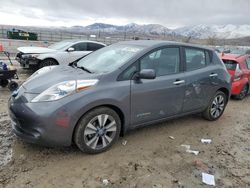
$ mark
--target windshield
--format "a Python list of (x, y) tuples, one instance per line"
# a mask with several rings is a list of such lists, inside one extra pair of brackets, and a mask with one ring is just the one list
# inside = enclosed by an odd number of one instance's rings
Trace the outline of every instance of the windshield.
[(145, 47), (133, 45), (117, 44), (115, 44), (101, 49), (90, 54), (79, 61), (78, 60), (77, 66), (79, 67), (83, 67), (87, 69), (92, 72), (97, 73), (111, 72), (111, 71), (115, 70), (123, 65), (128, 60), (134, 56), (137, 53), (142, 50)]
[(60, 50), (66, 47), (71, 44), (73, 43), (69, 41), (60, 41), (62, 42), (55, 43), (49, 46), (48, 48), (58, 50)]

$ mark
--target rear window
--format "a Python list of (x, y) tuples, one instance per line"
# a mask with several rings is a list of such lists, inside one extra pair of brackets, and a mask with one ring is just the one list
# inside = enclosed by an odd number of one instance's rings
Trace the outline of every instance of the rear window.
[(223, 61), (225, 65), (228, 70), (236, 70), (237, 64), (238, 63), (232, 60), (223, 60)]
[(95, 51), (105, 46), (102, 45), (97, 43), (88, 43), (87, 46), (88, 44), (87, 49), (89, 51)]

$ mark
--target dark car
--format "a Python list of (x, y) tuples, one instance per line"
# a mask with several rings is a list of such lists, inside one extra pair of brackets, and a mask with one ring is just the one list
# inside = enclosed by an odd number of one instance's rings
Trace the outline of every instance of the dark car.
[(14, 131), (16, 135), (29, 142), (52, 146), (58, 145), (63, 146), (69, 146), (74, 142), (82, 151), (90, 153), (98, 153), (106, 150), (117, 140), (119, 136), (134, 128), (167, 120), (190, 114), (202, 113), (203, 117), (208, 120), (217, 120), (223, 113), (230, 95), (230, 77), (224, 65), (213, 50), (205, 48), (179, 43), (160, 41), (131, 41), (117, 43), (94, 52), (82, 59), (73, 66), (56, 66), (46, 67), (37, 71), (13, 94), (9, 101), (9, 111)]

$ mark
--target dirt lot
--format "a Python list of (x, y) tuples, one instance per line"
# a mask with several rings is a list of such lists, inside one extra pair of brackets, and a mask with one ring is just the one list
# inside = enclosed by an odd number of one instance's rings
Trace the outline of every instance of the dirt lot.
[[(0, 187), (46, 187), (138, 187), (152, 187), (156, 188), (163, 187), (210, 187), (203, 184), (201, 178), (201, 173), (205, 172), (215, 175), (216, 187), (250, 187), (250, 96), (242, 101), (230, 100), (229, 104), (222, 118), (215, 122), (209, 122), (204, 120), (198, 116), (190, 116), (143, 128), (137, 130), (129, 133), (122, 138), (108, 151), (104, 153), (96, 155), (91, 155), (83, 154), (74, 147), (64, 148), (48, 148), (27, 144), (12, 135), (10, 121), (7, 112), (7, 100), (10, 94), (6, 89), (0, 89)], [(186, 152), (182, 144), (186, 144), (190, 145), (192, 149), (200, 151), (197, 156)], [(201, 144), (200, 138), (212, 138), (212, 144)], [(20, 76), (23, 80), (28, 76), (26, 71)], [(102, 183), (105, 179), (109, 180), (106, 186)], [(173, 135), (174, 139), (168, 138)], [(126, 145), (122, 144), (127, 141)]]

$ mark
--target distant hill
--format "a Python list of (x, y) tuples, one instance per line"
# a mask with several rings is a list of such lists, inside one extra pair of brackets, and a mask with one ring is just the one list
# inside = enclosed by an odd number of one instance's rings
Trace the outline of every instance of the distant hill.
[[(143, 39), (159, 39), (179, 41), (186, 42), (191, 42), (201, 44), (217, 44), (250, 45), (250, 25), (234, 25), (230, 24), (226, 25), (207, 25), (203, 24), (178, 28), (174, 29), (170, 29), (166, 27), (159, 24), (152, 24), (140, 25), (135, 23), (131, 23), (123, 26), (101, 23), (96, 23), (86, 26), (59, 27), (42, 27), (20, 26), (15, 26), (5, 25), (0, 27), (7, 29), (13, 29), (11, 28), (21, 29), (38, 33), (45, 32), (61, 35), (61, 33), (77, 34), (89, 36), (90, 35), (95, 35), (100, 38), (105, 38), (105, 37), (121, 39), (136, 39), (134, 38)], [(5, 33), (0, 31), (0, 37), (2, 35)]]
[(250, 25), (234, 25), (230, 24), (226, 25), (198, 25), (178, 28), (176, 29), (170, 29), (161, 25), (157, 24), (140, 25), (133, 23), (126, 25), (122, 26), (118, 26), (109, 24), (99, 23), (95, 23), (85, 27), (75, 26), (68, 29), (85, 31), (86, 30), (91, 31), (95, 31), (99, 30), (105, 32), (113, 33), (118, 32), (131, 32), (144, 34), (167, 35), (179, 36), (190, 37), (197, 39), (206, 39), (212, 37), (219, 39), (229, 39), (246, 37), (250, 36)]

